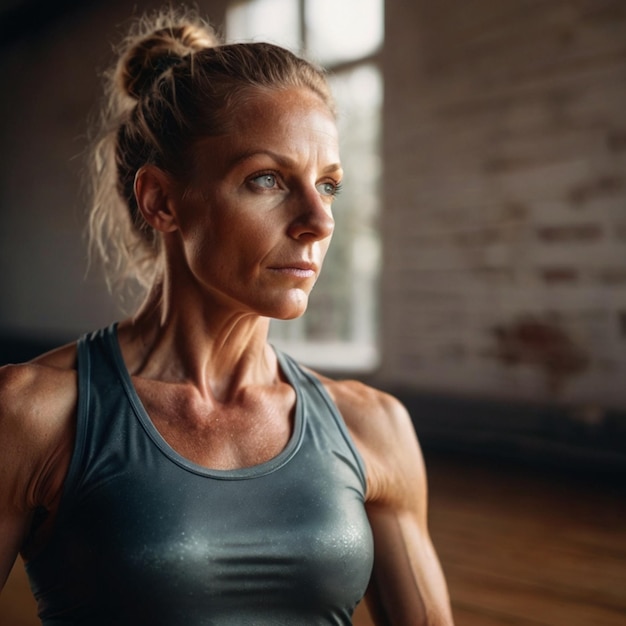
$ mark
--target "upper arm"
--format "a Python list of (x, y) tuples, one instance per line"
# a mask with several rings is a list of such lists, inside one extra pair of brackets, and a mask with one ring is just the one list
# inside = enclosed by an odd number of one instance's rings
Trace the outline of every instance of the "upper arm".
[(29, 502), (29, 494), (32, 490), (29, 467), (30, 455), (28, 448), (28, 440), (24, 431), (25, 421), (21, 415), (20, 397), (23, 388), (27, 386), (27, 373), (19, 367), (8, 366), (0, 369), (0, 589), (3, 586), (16, 558), (28, 528), (33, 510)]
[(1, 590), (29, 532), (35, 510), (39, 507), (52, 508), (58, 499), (71, 453), (76, 392), (72, 383), (75, 379), (71, 372), (32, 364), (0, 367), (0, 586)]
[(363, 400), (355, 400), (340, 408), (364, 459), (368, 475), (368, 487), (366, 507), (374, 539), (374, 567), (366, 599), (373, 617), (379, 625), (407, 626), (411, 625), (448, 626), (453, 624), (446, 583), (428, 531), (426, 473), (420, 447), (409, 415), (400, 402), (386, 394), (365, 387), (358, 395)]

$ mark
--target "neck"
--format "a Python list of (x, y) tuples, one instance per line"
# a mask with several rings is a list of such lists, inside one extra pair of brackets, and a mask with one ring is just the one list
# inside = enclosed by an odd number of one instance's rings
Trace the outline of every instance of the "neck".
[(202, 306), (168, 295), (157, 288), (150, 293), (134, 319), (120, 324), (119, 330), (120, 343), (129, 370), (132, 375), (169, 382), (182, 382), (194, 385), (202, 395), (224, 401), (235, 396), (242, 387), (255, 384), (271, 384), (277, 380), (277, 368), (275, 355), (267, 343), (269, 319), (247, 312), (237, 311), (205, 301)]

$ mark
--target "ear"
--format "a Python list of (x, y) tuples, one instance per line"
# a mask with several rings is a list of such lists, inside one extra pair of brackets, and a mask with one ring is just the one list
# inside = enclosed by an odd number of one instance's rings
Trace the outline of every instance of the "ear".
[(154, 229), (161, 232), (174, 232), (177, 228), (176, 216), (173, 210), (173, 200), (174, 183), (169, 175), (154, 165), (145, 165), (138, 170), (134, 182), (134, 190), (138, 208), (146, 222)]

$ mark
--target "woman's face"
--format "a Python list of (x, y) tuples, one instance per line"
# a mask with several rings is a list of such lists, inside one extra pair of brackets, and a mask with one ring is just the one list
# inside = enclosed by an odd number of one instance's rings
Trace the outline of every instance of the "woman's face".
[(292, 89), (277, 91), (249, 90), (235, 107), (225, 134), (200, 140), (194, 148), (194, 166), (187, 189), (176, 200), (178, 230), (173, 233), (176, 242), (172, 249), (175, 271), (174, 280), (186, 280), (185, 284), (216, 304), (233, 310), (282, 319), (295, 318), (305, 312), (309, 294), (319, 274), (334, 228), (331, 205), (342, 178), (336, 124), (326, 105), (308, 89)]

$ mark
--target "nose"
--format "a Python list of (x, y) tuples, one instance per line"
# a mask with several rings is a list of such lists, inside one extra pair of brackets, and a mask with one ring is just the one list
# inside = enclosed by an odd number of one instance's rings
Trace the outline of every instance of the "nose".
[(294, 209), (296, 215), (289, 226), (289, 235), (295, 239), (299, 239), (322, 240), (331, 236), (333, 232), (335, 222), (332, 214), (330, 198), (321, 196), (315, 187), (314, 188), (297, 195), (294, 199), (295, 208)]

